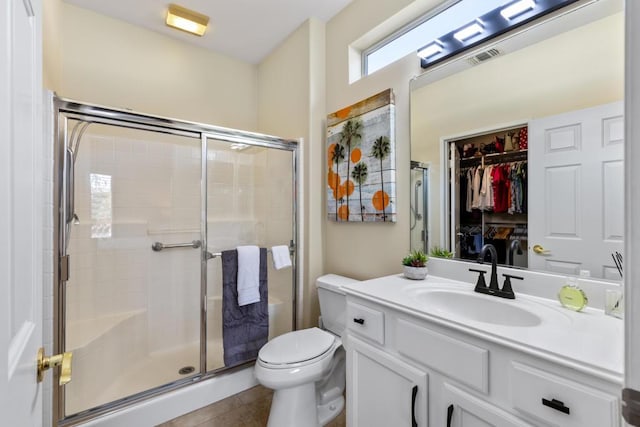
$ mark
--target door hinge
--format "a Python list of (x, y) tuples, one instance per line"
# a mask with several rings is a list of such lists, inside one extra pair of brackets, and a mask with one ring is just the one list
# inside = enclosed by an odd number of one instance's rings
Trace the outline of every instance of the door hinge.
[(60, 257), (59, 264), (59, 280), (65, 282), (69, 280), (69, 255), (65, 255), (65, 256)]

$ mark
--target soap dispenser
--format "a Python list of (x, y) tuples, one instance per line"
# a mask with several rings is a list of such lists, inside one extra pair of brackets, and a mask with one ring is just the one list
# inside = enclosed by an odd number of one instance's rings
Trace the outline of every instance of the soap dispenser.
[(581, 311), (588, 305), (588, 298), (582, 289), (578, 287), (576, 277), (566, 277), (566, 283), (560, 290), (558, 294), (558, 299), (563, 306), (574, 311)]

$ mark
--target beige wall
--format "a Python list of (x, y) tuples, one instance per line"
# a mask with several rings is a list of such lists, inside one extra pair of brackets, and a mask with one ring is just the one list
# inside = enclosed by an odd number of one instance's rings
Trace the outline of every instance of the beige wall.
[(56, 0), (45, 0), (47, 11), (45, 67), (46, 87), (65, 97), (93, 103), (246, 130), (251, 130), (295, 139), (302, 138), (300, 163), (301, 191), (299, 202), (301, 225), (301, 286), (300, 321), (303, 326), (316, 324), (319, 312), (314, 282), (324, 271), (322, 196), (323, 177), (319, 160), (323, 152), (325, 104), (325, 24), (316, 20), (307, 21), (293, 33), (258, 66), (240, 62), (75, 6)]
[[(166, 116), (246, 130), (257, 130), (258, 77), (256, 67), (176, 40), (160, 34), (65, 3), (55, 6), (55, 0), (47, 0), (52, 10), (60, 6), (61, 14), (57, 30), (60, 34), (59, 51), (59, 78), (55, 78), (56, 73), (48, 71), (50, 88), (55, 90), (64, 97), (120, 108), (127, 108), (152, 114)], [(44, 38), (56, 32), (52, 28)]]
[(411, 99), (412, 126), (411, 131), (412, 159), (431, 164), (430, 179), (430, 213), (432, 245), (439, 245), (441, 208), (440, 151), (442, 138), (474, 133), (482, 129), (497, 128), (506, 123), (523, 122), (542, 117), (620, 100), (624, 97), (624, 14), (619, 13), (567, 32), (504, 56), (492, 60), (413, 91)]
[[(409, 106), (409, 80), (420, 72), (419, 63), (414, 53), (365, 78), (349, 84), (349, 53), (350, 45), (366, 36), (372, 30), (387, 23), (392, 15), (397, 15), (404, 7), (411, 7), (418, 3), (436, 5), (439, 1), (414, 1), (355, 0), (327, 24), (327, 114), (343, 108), (388, 88), (393, 88), (396, 101), (396, 123), (397, 213), (397, 224), (365, 223), (336, 223), (326, 219), (326, 207), (322, 206), (326, 225), (325, 242), (326, 272), (340, 274), (359, 279), (364, 279), (396, 273), (401, 270), (401, 258), (409, 251), (409, 163), (410, 159)], [(315, 161), (327, 162), (324, 157)], [(327, 184), (323, 183), (322, 194)]]
[(59, 88), (61, 76), (61, 60), (60, 56), (61, 34), (61, 24), (62, 4), (61, 0), (43, 0), (43, 87), (50, 89)]
[(258, 130), (262, 132), (292, 138), (303, 138), (300, 145), (300, 162), (299, 177), (301, 184), (298, 203), (300, 225), (299, 246), (299, 275), (300, 289), (299, 320), (301, 326), (306, 327), (317, 324), (318, 308), (315, 279), (324, 272), (324, 261), (322, 239), (322, 199), (318, 190), (323, 185), (321, 163), (324, 127), (321, 119), (325, 110), (324, 61), (325, 24), (317, 20), (311, 20), (306, 22), (294, 32), (258, 66)]

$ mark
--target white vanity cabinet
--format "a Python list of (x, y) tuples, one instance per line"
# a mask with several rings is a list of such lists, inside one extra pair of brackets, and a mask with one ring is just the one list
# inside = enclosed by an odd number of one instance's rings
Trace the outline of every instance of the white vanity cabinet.
[(346, 316), (349, 322), (347, 328), (357, 333), (345, 333), (343, 342), (347, 350), (347, 382), (352, 391), (347, 393), (347, 409), (348, 426), (399, 426), (424, 427), (428, 426), (428, 376), (426, 371), (395, 357), (384, 350), (384, 313), (379, 309), (348, 300)]
[(379, 301), (354, 295), (347, 292), (347, 328), (343, 339), (347, 355), (347, 426), (352, 427), (424, 426), (443, 427), (524, 427), (539, 426), (570, 427), (621, 427), (619, 400), (621, 385), (619, 381), (593, 369), (581, 369), (521, 344), (515, 345), (497, 337), (453, 327), (444, 322)]

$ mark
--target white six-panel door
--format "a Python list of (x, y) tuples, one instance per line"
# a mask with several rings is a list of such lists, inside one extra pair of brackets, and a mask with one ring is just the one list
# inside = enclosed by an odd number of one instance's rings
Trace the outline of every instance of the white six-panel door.
[[(576, 275), (582, 270), (588, 271), (591, 276), (610, 279), (621, 279), (611, 256), (614, 251), (623, 251), (624, 219), (624, 128), (622, 103), (614, 103), (534, 120), (529, 125), (529, 194), (528, 198), (529, 226), (529, 267), (534, 269)], [(536, 253), (533, 249), (536, 244), (544, 249), (544, 253)]]
[(1, 425), (14, 426), (42, 426), (42, 391), (36, 381), (36, 355), (42, 341), (42, 171), (41, 53), (41, 0), (5, 0), (0, 3), (0, 128), (0, 407)]

